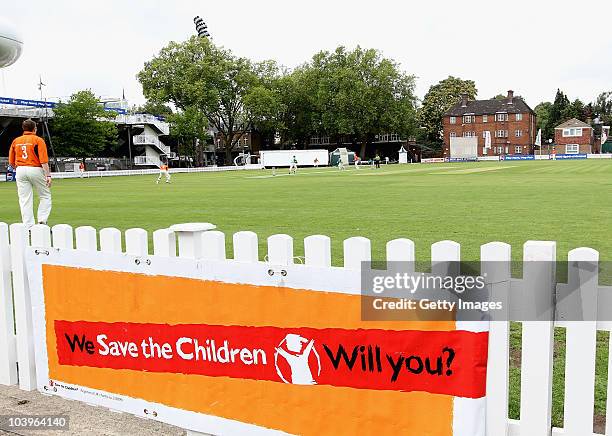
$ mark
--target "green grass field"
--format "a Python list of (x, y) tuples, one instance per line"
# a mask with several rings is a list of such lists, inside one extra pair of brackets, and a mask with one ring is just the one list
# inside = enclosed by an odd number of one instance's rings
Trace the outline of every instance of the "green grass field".
[[(153, 183), (157, 176), (142, 176), (55, 180), (53, 188), (53, 210), (49, 224), (63, 223), (125, 229), (138, 226), (152, 231), (179, 222), (205, 221), (214, 223), (227, 234), (241, 230), (254, 230), (260, 237), (262, 257), (265, 252), (265, 238), (274, 233), (287, 233), (295, 238), (296, 254), (301, 254), (303, 237), (313, 234), (325, 234), (332, 238), (333, 263), (342, 263), (342, 239), (353, 236), (364, 236), (372, 239), (373, 259), (384, 260), (384, 244), (392, 238), (405, 237), (415, 240), (418, 260), (428, 260), (432, 242), (448, 239), (461, 243), (464, 260), (478, 260), (479, 245), (496, 240), (512, 244), (514, 259), (520, 260), (523, 243), (529, 239), (558, 241), (558, 257), (565, 260), (568, 251), (576, 247), (587, 246), (599, 250), (601, 258), (607, 260), (612, 257), (612, 215), (612, 160), (473, 163), (401, 166), (393, 165), (377, 170), (365, 169), (340, 172), (335, 169), (302, 169), (293, 177), (278, 169), (275, 177), (265, 170), (215, 173), (175, 174), (171, 185)], [(0, 220), (11, 223), (20, 219), (14, 183), (0, 183)]]
[[(115, 227), (124, 230), (131, 227), (141, 227), (152, 231), (175, 223), (201, 221), (214, 223), (228, 235), (228, 253), (231, 253), (231, 233), (242, 230), (252, 230), (260, 236), (260, 257), (266, 253), (265, 238), (276, 233), (287, 233), (295, 238), (295, 255), (303, 255), (303, 238), (314, 233), (331, 236), (333, 264), (342, 264), (342, 240), (352, 236), (364, 236), (372, 239), (373, 259), (383, 260), (386, 241), (400, 237), (410, 238), (416, 243), (417, 259), (422, 262), (430, 260), (430, 244), (448, 238), (462, 244), (462, 260), (478, 260), (480, 245), (492, 241), (511, 243), (513, 260), (521, 260), (523, 243), (528, 240), (556, 240), (558, 259), (565, 260), (570, 249), (587, 246), (600, 251), (600, 260), (609, 261), (612, 255), (612, 160), (590, 160), (586, 161), (557, 161), (470, 163), (401, 166), (393, 165), (377, 170), (366, 168), (356, 171), (352, 168), (342, 172), (331, 168), (301, 169), (296, 176), (288, 176), (286, 170), (277, 170), (276, 177), (268, 170), (174, 175), (171, 185), (153, 183), (157, 176), (117, 177), (89, 179), (55, 180), (53, 190), (54, 205), (50, 224), (67, 223), (74, 226)], [(556, 426), (562, 426), (564, 332), (558, 328), (555, 364), (553, 420)], [(511, 417), (518, 418), (520, 383), (520, 325), (513, 325), (511, 367)], [(605, 408), (607, 353), (607, 334), (600, 332), (598, 339), (598, 371), (596, 401), (596, 420), (601, 423)], [(0, 183), (0, 221), (17, 222), (20, 218), (14, 183)], [(599, 281), (610, 284), (609, 273)]]

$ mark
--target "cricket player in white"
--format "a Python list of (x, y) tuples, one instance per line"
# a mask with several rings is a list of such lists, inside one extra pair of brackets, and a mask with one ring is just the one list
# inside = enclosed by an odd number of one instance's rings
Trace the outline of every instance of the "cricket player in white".
[(290, 164), (289, 173), (292, 174), (296, 174), (297, 170), (297, 160), (295, 155), (294, 155), (291, 160)]
[(22, 122), (23, 134), (12, 142), (9, 152), (9, 164), (16, 169), (16, 184), (23, 223), (29, 228), (35, 224), (33, 209), (33, 190), (36, 189), (40, 201), (37, 216), (37, 223), (46, 224), (52, 208), (51, 189), (51, 176), (48, 161), (48, 155), (45, 141), (36, 135), (36, 123), (29, 119)]
[(171, 177), (170, 173), (169, 172), (168, 165), (164, 163), (163, 162), (160, 166), (160, 172), (156, 182), (158, 184), (162, 177), (162, 175), (165, 175), (166, 181), (166, 183), (170, 183)]

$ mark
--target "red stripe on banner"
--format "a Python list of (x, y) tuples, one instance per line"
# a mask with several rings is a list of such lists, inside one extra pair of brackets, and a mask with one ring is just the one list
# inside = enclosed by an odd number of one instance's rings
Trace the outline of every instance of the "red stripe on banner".
[(197, 374), (207, 376), (262, 380), (307, 385), (317, 384), (377, 390), (418, 391), (473, 398), (485, 396), (488, 332), (436, 331), (359, 329), (353, 330), (334, 328), (325, 329), (230, 326), (195, 324), (174, 325), (134, 323), (72, 322), (55, 320), (55, 327), (59, 364), (66, 365), (171, 373)]

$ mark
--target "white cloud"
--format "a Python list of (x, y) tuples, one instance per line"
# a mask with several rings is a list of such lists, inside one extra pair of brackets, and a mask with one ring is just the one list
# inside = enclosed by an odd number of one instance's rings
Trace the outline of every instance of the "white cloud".
[(20, 29), (26, 44), (23, 56), (15, 65), (1, 72), (0, 91), (5, 96), (31, 98), (39, 97), (36, 85), (40, 73), (47, 86), (44, 92), (50, 97), (65, 97), (86, 87), (103, 96), (120, 96), (123, 88), (132, 103), (143, 102), (141, 88), (135, 76), (145, 62), (169, 41), (186, 39), (194, 33), (193, 16), (200, 15), (206, 21), (215, 42), (233, 50), (236, 54), (258, 60), (272, 58), (291, 68), (304, 62), (320, 49), (333, 49), (338, 45), (373, 47), (399, 62), (407, 72), (418, 76), (417, 92), (421, 98), (430, 86), (449, 75), (475, 80), (481, 98), (487, 98), (511, 88), (534, 107), (539, 101), (552, 99), (558, 87), (571, 97), (592, 101), (599, 92), (610, 89), (612, 36), (601, 18), (612, 14), (612, 1), (595, 0), (581, 4), (566, 0), (556, 1), (516, 0), (506, 3), (477, 0), (466, 2), (453, 1), (399, 2), (390, 0), (366, 1), (313, 0), (306, 2), (236, 0), (228, 2), (137, 0), (125, 1), (32, 0), (26, 3), (13, 0), (2, 6), (2, 15)]

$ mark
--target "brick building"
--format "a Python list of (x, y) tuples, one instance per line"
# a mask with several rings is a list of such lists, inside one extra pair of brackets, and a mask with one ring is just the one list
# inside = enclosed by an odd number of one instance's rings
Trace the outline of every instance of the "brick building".
[(593, 143), (593, 130), (590, 125), (575, 118), (573, 118), (555, 127), (555, 149), (557, 153), (562, 154), (592, 153)]
[[(452, 137), (476, 137), (478, 145), (478, 156), (486, 156), (524, 154), (533, 154), (533, 147), (537, 134), (535, 113), (525, 102), (521, 97), (515, 97), (511, 89), (504, 99), (477, 100), (469, 101), (466, 95), (443, 115), (443, 131), (444, 153), (446, 157), (450, 156), (450, 143)], [(490, 135), (490, 148), (486, 146), (486, 137)]]

